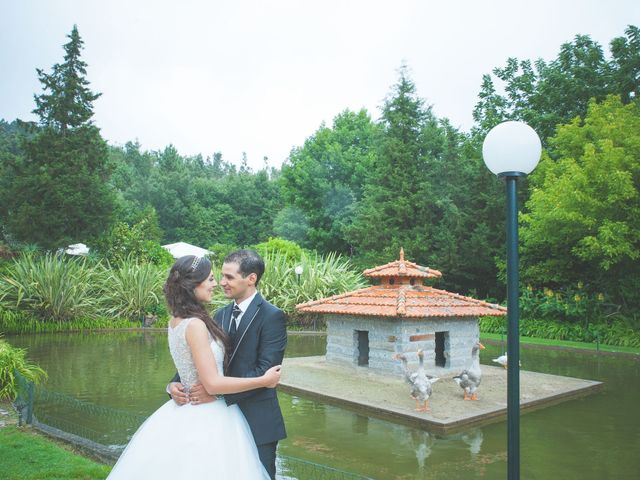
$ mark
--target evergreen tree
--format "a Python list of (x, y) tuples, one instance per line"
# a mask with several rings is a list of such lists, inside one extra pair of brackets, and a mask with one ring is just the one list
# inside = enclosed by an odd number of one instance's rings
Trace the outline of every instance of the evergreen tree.
[(429, 165), (423, 133), (426, 121), (435, 119), (430, 108), (425, 108), (422, 100), (416, 94), (415, 86), (408, 75), (407, 66), (400, 68), (400, 76), (391, 96), (386, 99), (382, 109), (381, 123), (383, 131), (378, 152), (372, 164), (362, 200), (357, 208), (353, 224), (347, 228), (347, 237), (355, 247), (359, 262), (366, 267), (384, 260), (391, 261), (397, 258), (400, 248), (404, 248), (408, 258), (425, 262), (431, 249), (429, 232), (433, 225), (433, 215), (430, 207), (434, 200), (430, 186), (428, 173)]
[(84, 43), (81, 39), (75, 24), (69, 36), (70, 41), (64, 47), (65, 52), (64, 63), (54, 65), (51, 74), (47, 74), (41, 69), (36, 69), (39, 79), (43, 86), (44, 93), (34, 96), (37, 107), (33, 112), (41, 118), (41, 125), (64, 131), (68, 129), (88, 125), (93, 115), (93, 102), (102, 94), (91, 92), (88, 81), (85, 77), (87, 64), (81, 60), (80, 55)]
[(86, 64), (80, 60), (81, 40), (75, 25), (65, 48), (65, 62), (54, 65), (51, 75), (37, 70), (45, 92), (36, 97), (37, 108), (33, 112), (39, 115), (41, 128), (35, 136), (23, 140), (24, 157), (14, 157), (8, 166), (13, 179), (6, 196), (5, 222), (9, 235), (16, 240), (36, 244), (49, 249), (61, 247), (76, 242), (86, 242), (100, 235), (110, 226), (114, 205), (114, 194), (108, 182), (110, 174), (107, 146), (96, 127), (91, 123), (92, 103), (98, 96), (89, 90), (86, 76)]

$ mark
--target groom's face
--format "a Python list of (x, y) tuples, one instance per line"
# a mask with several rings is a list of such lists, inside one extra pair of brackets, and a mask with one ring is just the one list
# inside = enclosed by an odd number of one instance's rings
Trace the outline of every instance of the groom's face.
[(250, 296), (253, 292), (255, 285), (256, 274), (252, 273), (243, 278), (238, 264), (234, 262), (230, 263), (224, 263), (222, 267), (220, 285), (224, 292), (225, 298), (233, 298), (239, 303)]

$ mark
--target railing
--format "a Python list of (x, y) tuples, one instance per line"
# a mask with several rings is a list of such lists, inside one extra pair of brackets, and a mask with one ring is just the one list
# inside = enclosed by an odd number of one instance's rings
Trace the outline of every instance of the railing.
[[(53, 392), (28, 382), (23, 376), (16, 372), (18, 395), (14, 403), (19, 415), (19, 424), (29, 424), (49, 435), (70, 443), (89, 454), (107, 463), (114, 463), (123, 451), (125, 445), (105, 444), (105, 434), (92, 426), (106, 419), (112, 427), (129, 436), (145, 421), (145, 417), (128, 412), (85, 402), (57, 392)], [(373, 480), (369, 478), (298, 458), (278, 455), (277, 460), (278, 480)]]

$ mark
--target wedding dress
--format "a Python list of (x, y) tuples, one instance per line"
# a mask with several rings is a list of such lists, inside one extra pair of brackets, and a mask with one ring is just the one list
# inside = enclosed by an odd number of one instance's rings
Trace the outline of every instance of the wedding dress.
[[(223, 399), (203, 404), (178, 406), (172, 399), (157, 410), (145, 421), (134, 435), (108, 477), (109, 480), (149, 479), (154, 480), (195, 480), (199, 478), (222, 480), (268, 480), (269, 476), (260, 462), (252, 434), (242, 413), (237, 405), (227, 406)], [(186, 328), (192, 319), (184, 319), (174, 328), (168, 327), (168, 335), (170, 352), (183, 384), (188, 388), (198, 380), (197, 373), (185, 335)], [(211, 346), (219, 373), (223, 371), (223, 348), (210, 337)]]

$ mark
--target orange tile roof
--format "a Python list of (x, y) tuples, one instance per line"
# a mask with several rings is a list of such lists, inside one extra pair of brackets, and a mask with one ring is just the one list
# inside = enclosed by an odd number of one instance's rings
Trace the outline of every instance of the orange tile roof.
[(365, 270), (363, 274), (368, 277), (374, 278), (393, 277), (418, 278), (439, 278), (443, 275), (440, 271), (421, 266), (409, 261), (405, 261), (403, 248), (400, 251), (400, 259), (393, 262), (388, 263), (384, 265)]
[(505, 307), (427, 286), (415, 286), (403, 285), (396, 287), (385, 285), (378, 285), (351, 292), (297, 305), (296, 309), (303, 313), (327, 313), (358, 316), (400, 317), (413, 318), (436, 317), (466, 317), (489, 316), (505, 316), (507, 311)]
[(401, 248), (400, 260), (367, 270), (363, 274), (375, 278), (382, 278), (382, 284), (326, 298), (297, 305), (296, 309), (303, 313), (320, 313), (363, 316), (416, 318), (435, 317), (458, 317), (505, 316), (508, 310), (501, 306), (424, 285), (415, 285), (413, 278), (432, 278), (442, 276), (439, 271), (426, 268), (404, 260), (404, 253)]

